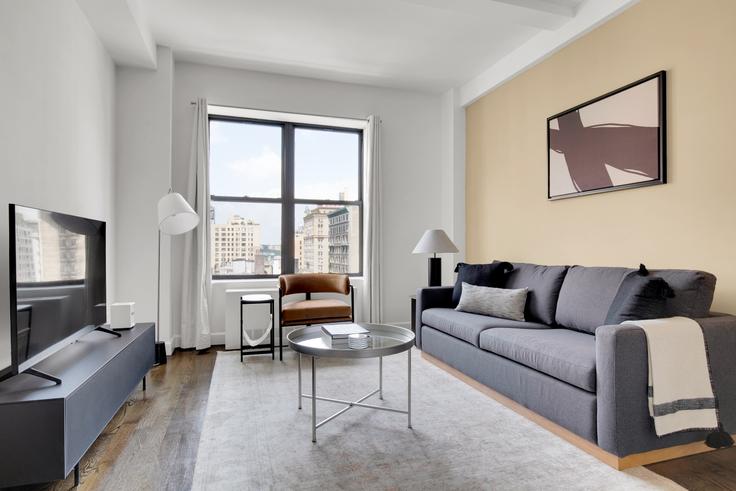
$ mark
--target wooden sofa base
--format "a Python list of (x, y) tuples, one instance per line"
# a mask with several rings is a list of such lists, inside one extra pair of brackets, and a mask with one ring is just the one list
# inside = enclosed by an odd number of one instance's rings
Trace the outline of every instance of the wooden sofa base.
[(714, 450), (701, 442), (697, 442), (686, 444), (619, 457), (604, 450), (593, 443), (581, 437), (499, 393), (434, 357), (423, 352), (421, 357), (498, 402), (579, 448), (606, 464), (618, 470), (655, 463), (707, 452)]

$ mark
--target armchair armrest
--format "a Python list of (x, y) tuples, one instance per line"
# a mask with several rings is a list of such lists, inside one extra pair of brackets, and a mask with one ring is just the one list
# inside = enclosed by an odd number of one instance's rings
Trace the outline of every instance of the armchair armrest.
[(452, 295), (453, 287), (433, 287), (421, 288), (417, 290), (416, 299), (416, 309), (415, 342), (416, 346), (421, 349), (421, 340), (422, 312), (427, 309), (432, 308), (453, 308)]
[[(598, 445), (605, 450), (619, 456), (627, 455), (704, 439), (705, 432), (688, 432), (660, 437), (656, 436), (648, 409), (647, 393), (648, 377), (648, 353), (646, 337), (642, 329), (633, 325), (609, 325), (596, 328), (597, 432)], [(733, 355), (736, 350), (736, 317), (729, 315), (719, 315), (695, 320), (701, 325), (708, 350), (711, 372), (715, 391), (719, 401), (721, 419), (726, 431), (730, 433), (736, 432), (736, 360)]]

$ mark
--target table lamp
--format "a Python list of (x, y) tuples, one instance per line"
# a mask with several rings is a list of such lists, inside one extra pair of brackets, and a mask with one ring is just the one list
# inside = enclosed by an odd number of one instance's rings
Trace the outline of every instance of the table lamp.
[(454, 253), (459, 252), (457, 248), (442, 229), (431, 229), (426, 231), (420, 239), (413, 251), (414, 254), (423, 254), (428, 253), (434, 255), (428, 259), (428, 286), (441, 286), (442, 282), (441, 277), (441, 258), (437, 257), (437, 253)]

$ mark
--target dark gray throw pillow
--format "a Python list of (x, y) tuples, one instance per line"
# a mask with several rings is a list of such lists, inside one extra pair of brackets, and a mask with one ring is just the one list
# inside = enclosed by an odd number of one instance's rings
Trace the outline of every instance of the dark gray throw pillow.
[(507, 273), (513, 270), (513, 265), (507, 262), (495, 262), (487, 264), (469, 264), (461, 262), (457, 264), (455, 271), (457, 274), (457, 279), (454, 288), (452, 297), (454, 306), (458, 304), (462, 293), (462, 282), (472, 285), (490, 287), (503, 287), (506, 280)]
[(612, 325), (619, 324), (625, 321), (663, 318), (668, 316), (667, 298), (674, 298), (674, 292), (664, 279), (651, 275), (643, 263), (638, 270), (627, 274), (622, 281), (606, 316), (605, 325)]

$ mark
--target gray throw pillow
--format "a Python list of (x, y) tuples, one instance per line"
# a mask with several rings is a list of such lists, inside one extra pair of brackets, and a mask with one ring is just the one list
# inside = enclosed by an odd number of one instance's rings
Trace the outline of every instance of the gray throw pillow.
[(515, 289), (505, 289), (472, 285), (464, 282), (462, 284), (462, 293), (456, 310), (461, 311), (486, 315), (499, 318), (521, 321), (525, 321), (524, 314), (528, 290), (527, 288)]

